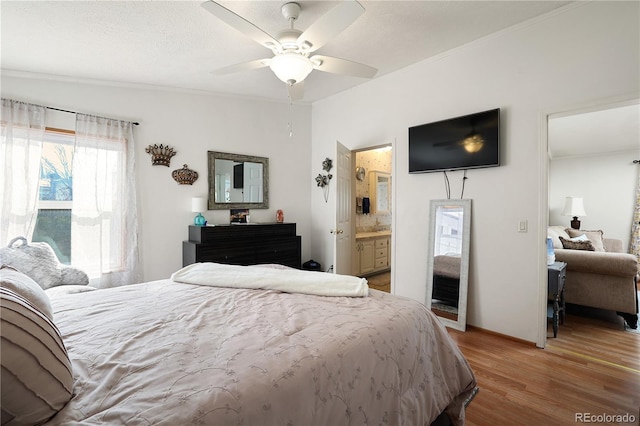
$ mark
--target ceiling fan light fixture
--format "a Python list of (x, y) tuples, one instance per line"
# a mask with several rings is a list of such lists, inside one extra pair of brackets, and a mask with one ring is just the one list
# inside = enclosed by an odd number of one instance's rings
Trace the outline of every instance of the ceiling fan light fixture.
[(280, 80), (286, 83), (294, 82), (294, 84), (303, 81), (313, 69), (313, 65), (307, 57), (297, 53), (289, 52), (274, 56), (272, 59), (269, 66)]

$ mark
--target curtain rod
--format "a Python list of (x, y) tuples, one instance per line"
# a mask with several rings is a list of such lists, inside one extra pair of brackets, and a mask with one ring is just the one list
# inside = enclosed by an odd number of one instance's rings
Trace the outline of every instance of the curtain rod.
[[(51, 110), (53, 110), (74, 114), (78, 114), (78, 112), (76, 111), (74, 111), (63, 109), (47, 106), (44, 107)], [(113, 118), (98, 116), (96, 116), (96, 117), (108, 119), (112, 119)], [(131, 122), (131, 124), (136, 125), (136, 126), (139, 125), (139, 122)], [(121, 121), (125, 121), (127, 120), (123, 120)]]

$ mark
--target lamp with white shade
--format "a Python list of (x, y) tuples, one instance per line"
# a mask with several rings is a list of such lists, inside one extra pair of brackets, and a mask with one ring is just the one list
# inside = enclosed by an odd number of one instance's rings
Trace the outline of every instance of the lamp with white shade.
[(208, 203), (207, 198), (201, 197), (192, 197), (192, 206), (191, 211), (198, 213), (194, 219), (194, 226), (206, 226), (206, 219), (201, 213), (208, 210)]
[(574, 229), (580, 229), (580, 220), (577, 218), (587, 216), (584, 207), (583, 198), (579, 197), (566, 197), (565, 204), (562, 214), (564, 216), (570, 216), (574, 218), (571, 222), (571, 227)]

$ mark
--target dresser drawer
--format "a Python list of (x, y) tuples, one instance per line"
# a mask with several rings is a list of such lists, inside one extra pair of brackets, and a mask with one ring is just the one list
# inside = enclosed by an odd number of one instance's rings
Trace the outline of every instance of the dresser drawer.
[(388, 240), (385, 238), (381, 239), (376, 239), (375, 244), (376, 249), (381, 248), (386, 248), (388, 244)]
[(380, 258), (384, 258), (386, 261), (388, 250), (385, 246), (384, 248), (376, 248), (375, 257), (376, 259)]
[(240, 265), (247, 265), (276, 263), (300, 269), (301, 261), (301, 237), (295, 234), (295, 224), (256, 224), (254, 225), (221, 225), (202, 227), (189, 226), (190, 241), (183, 241), (183, 266), (198, 262), (211, 262)]
[(382, 258), (376, 258), (375, 261), (375, 268), (377, 269), (381, 268), (385, 268), (388, 266), (386, 257)]

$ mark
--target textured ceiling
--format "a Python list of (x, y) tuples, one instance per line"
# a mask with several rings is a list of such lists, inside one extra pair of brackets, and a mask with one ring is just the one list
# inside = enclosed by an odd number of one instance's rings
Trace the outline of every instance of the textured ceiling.
[[(0, 2), (1, 28), (1, 65), (4, 73), (38, 73), (72, 78), (159, 86), (256, 97), (285, 101), (287, 97), (285, 87), (268, 68), (222, 76), (213, 75), (211, 71), (234, 64), (272, 56), (269, 51), (220, 21), (201, 7), (202, 1), (4, 1)], [(544, 1), (360, 1), (367, 11), (350, 26), (316, 53), (357, 61), (378, 68), (380, 76), (560, 7), (568, 2)], [(288, 26), (279, 9), (284, 2), (270, 1), (219, 1), (225, 6), (272, 35)], [(305, 102), (313, 102), (362, 83), (365, 79), (313, 71), (305, 81)], [(338, 3), (331, 1), (300, 1), (302, 12), (294, 27), (303, 30)]]

